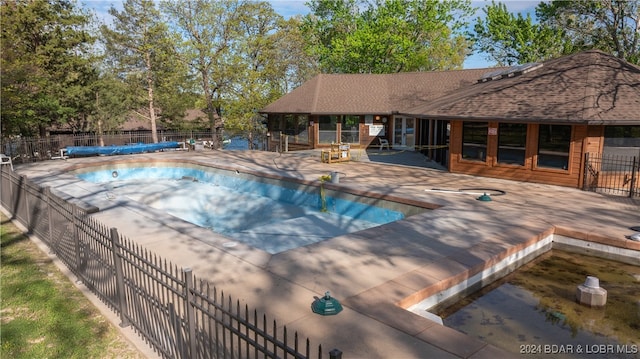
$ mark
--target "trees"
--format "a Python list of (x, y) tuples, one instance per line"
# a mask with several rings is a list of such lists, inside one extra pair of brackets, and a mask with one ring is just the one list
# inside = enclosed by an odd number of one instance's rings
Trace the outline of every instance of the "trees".
[(388, 73), (405, 71), (426, 71), (443, 69), (460, 68), (468, 51), (468, 44), (461, 32), (471, 12), (470, 2), (464, 0), (448, 1), (426, 0), (377, 0), (369, 3), (356, 0), (313, 0), (308, 4), (312, 12), (304, 18), (303, 33), (309, 45), (307, 50), (317, 58), (323, 71), (333, 73)]
[(555, 0), (550, 3), (540, 3), (536, 9), (536, 15), (542, 24), (554, 31), (562, 33), (564, 38), (573, 45), (570, 49), (571, 53), (590, 49), (597, 49), (613, 54), (619, 58), (638, 64), (640, 59), (640, 2), (623, 0), (581, 0), (561, 1)]
[(276, 63), (279, 68), (279, 72), (282, 76), (277, 79), (278, 83), (277, 90), (280, 96), (289, 92), (314, 76), (320, 71), (318, 59), (311, 56), (306, 50), (306, 42), (302, 32), (302, 25), (303, 21), (301, 16), (297, 16), (284, 20), (279, 20), (278, 31), (272, 35), (275, 49)]
[(94, 97), (93, 110), (89, 115), (88, 119), (91, 124), (90, 129), (95, 131), (98, 136), (99, 145), (104, 147), (103, 132), (110, 130), (114, 130), (126, 120), (126, 116), (132, 106), (130, 102), (131, 98), (128, 94), (129, 90), (124, 82), (113, 74), (105, 73), (93, 84), (92, 89)]
[[(256, 126), (256, 116), (258, 110), (288, 91), (291, 81), (304, 82), (300, 77), (308, 75), (310, 61), (302, 56), (301, 46), (302, 40), (296, 30), (297, 20), (286, 21), (274, 11), (270, 3), (238, 0), (181, 0), (177, 1), (164, 1), (160, 4), (180, 39), (176, 46), (180, 58), (199, 79), (204, 111), (208, 114), (211, 130), (219, 133), (224, 119), (226, 128), (250, 129)], [(214, 140), (214, 146), (219, 147), (217, 136)]]
[(505, 4), (492, 2), (483, 9), (486, 15), (485, 19), (478, 17), (474, 26), (475, 32), (469, 34), (470, 38), (474, 43), (475, 48), (481, 52), (486, 53), (490, 59), (496, 62), (499, 66), (521, 64), (546, 60), (561, 55), (564, 51), (565, 42), (561, 33), (540, 24), (534, 23), (530, 15), (514, 14), (508, 12)]
[(118, 75), (122, 78), (133, 81), (134, 86), (139, 86), (140, 90), (145, 93), (144, 97), (148, 110), (148, 118), (151, 128), (153, 142), (158, 143), (157, 128), (157, 97), (156, 90), (160, 83), (176, 76), (176, 69), (172, 62), (173, 49), (171, 45), (171, 40), (166, 23), (162, 22), (160, 14), (152, 0), (125, 0), (122, 12), (113, 7), (108, 11), (114, 17), (113, 29), (105, 25), (101, 26), (101, 32), (104, 38), (107, 55), (115, 62)]
[(489, 58), (495, 61), (500, 65), (541, 61), (551, 58), (591, 49), (598, 49), (633, 63), (638, 63), (640, 56), (640, 6), (638, 1), (601, 0), (581, 0), (561, 1), (555, 0), (551, 2), (541, 2), (536, 8), (536, 16), (540, 22), (534, 23), (530, 16), (516, 15), (509, 13), (504, 5), (493, 2), (485, 7), (486, 19), (477, 18), (474, 28), (475, 32), (469, 35), (476, 49), (488, 54)]
[[(229, 84), (230, 67), (225, 65), (230, 56), (232, 43), (236, 37), (239, 18), (239, 3), (235, 0), (210, 1), (204, 0), (180, 0), (178, 1), (162, 1), (161, 7), (171, 20), (181, 41), (178, 47), (178, 52), (181, 58), (199, 78), (201, 89), (205, 104), (205, 112), (208, 116), (212, 133), (221, 127), (216, 122), (222, 115), (222, 105), (223, 93)], [(219, 146), (217, 137), (213, 139), (215, 148)]]
[[(226, 104), (227, 127), (232, 124), (240, 130), (255, 130), (261, 122), (256, 112), (285, 93), (282, 86), (291, 78), (289, 70), (299, 58), (295, 58), (296, 52), (285, 53), (287, 49), (296, 50), (294, 34), (286, 32), (291, 22), (286, 21), (274, 11), (270, 4), (266, 2), (246, 2), (240, 7), (237, 37), (233, 43), (229, 64), (232, 70), (229, 77), (231, 85), (228, 89), (228, 97), (231, 101)], [(292, 41), (287, 45), (284, 41)], [(299, 65), (296, 69), (302, 69)]]
[(73, 2), (65, 0), (35, 0), (33, 1), (2, 1), (0, 6), (2, 22), (1, 37), (2, 44), (1, 65), (1, 96), (2, 100), (1, 113), (3, 135), (24, 135), (45, 134), (45, 130), (52, 125), (69, 123), (82, 118), (90, 109), (91, 97), (90, 85), (96, 78), (90, 48), (94, 40), (87, 30), (90, 18), (87, 14), (75, 7)]

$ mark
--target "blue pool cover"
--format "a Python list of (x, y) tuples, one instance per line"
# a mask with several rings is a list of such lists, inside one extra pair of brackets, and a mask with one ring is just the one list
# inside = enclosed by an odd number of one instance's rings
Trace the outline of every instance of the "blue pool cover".
[(68, 156), (79, 156), (102, 155), (111, 155), (132, 154), (150, 152), (179, 147), (179, 143), (174, 141), (170, 142), (164, 142), (149, 144), (134, 144), (124, 145), (102, 146), (67, 146), (66, 148)]

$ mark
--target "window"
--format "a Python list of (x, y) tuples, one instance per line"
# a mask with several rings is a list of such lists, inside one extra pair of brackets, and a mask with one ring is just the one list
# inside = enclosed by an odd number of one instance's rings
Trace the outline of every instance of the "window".
[(283, 126), (283, 116), (278, 114), (269, 114), (268, 117), (269, 125), (269, 129), (272, 131), (277, 132), (282, 130)]
[(537, 159), (537, 167), (552, 168), (568, 170), (569, 153), (571, 138), (571, 126), (567, 125), (540, 125), (539, 128), (538, 154)]
[(497, 161), (498, 163), (519, 165), (523, 166), (525, 161), (526, 138), (527, 132), (527, 124), (500, 123), (498, 129), (498, 146)]
[(337, 124), (339, 117), (334, 115), (324, 115), (319, 117), (318, 125), (319, 129), (319, 134), (318, 143), (329, 144), (337, 141)]
[(487, 136), (488, 130), (488, 122), (463, 122), (463, 133), (462, 135), (463, 139), (462, 158), (466, 160), (486, 161)]
[(286, 135), (288, 135), (292, 137), (291, 141), (298, 143), (308, 143), (309, 139), (308, 132), (308, 116), (304, 115), (289, 115), (284, 116), (285, 127), (283, 131)]
[(341, 131), (341, 142), (346, 143), (359, 143), (359, 132), (360, 116), (347, 115), (342, 118)]

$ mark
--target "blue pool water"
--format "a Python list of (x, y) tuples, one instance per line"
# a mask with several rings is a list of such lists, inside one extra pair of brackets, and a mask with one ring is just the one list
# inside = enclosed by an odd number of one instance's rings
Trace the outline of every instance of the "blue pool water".
[(136, 167), (93, 171), (75, 174), (81, 179), (90, 182), (103, 184), (111, 196), (122, 196), (166, 212), (174, 216), (274, 254), (290, 249), (399, 220), (405, 218), (402, 212), (326, 195), (326, 211), (321, 211), (322, 203), (318, 188), (271, 180), (267, 181), (231, 172), (185, 167)]

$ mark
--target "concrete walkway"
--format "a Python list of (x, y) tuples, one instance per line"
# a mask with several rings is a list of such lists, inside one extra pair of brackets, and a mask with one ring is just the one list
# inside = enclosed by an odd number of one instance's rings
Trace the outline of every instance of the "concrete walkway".
[[(205, 279), (249, 307), (266, 313), (280, 324), (310, 339), (313, 347), (321, 343), (326, 353), (334, 347), (342, 350), (345, 358), (500, 358), (516, 356), (403, 309), (424, 299), (424, 288), (444, 285), (453, 278), (463, 278), (518, 248), (555, 233), (577, 238), (594, 239), (638, 251), (640, 259), (640, 243), (624, 239), (633, 232), (629, 227), (640, 226), (640, 204), (638, 200), (607, 196), (568, 188), (452, 174), (426, 166), (382, 164), (364, 155), (349, 163), (322, 164), (316, 152), (305, 152), (284, 154), (246, 151), (205, 151), (201, 152), (169, 152), (129, 156), (99, 157), (52, 161), (16, 166), (16, 171), (43, 185), (100, 208), (93, 216), (108, 227), (117, 227), (121, 234), (179, 266), (192, 268), (197, 278)], [(66, 172), (70, 169), (121, 161), (168, 161), (187, 162), (311, 181), (334, 170), (341, 174), (340, 184), (328, 184), (339, 189), (420, 203), (436, 208), (403, 220), (273, 255), (245, 245), (228, 246), (229, 239), (123, 198), (111, 198), (101, 186), (81, 181)], [(315, 297), (321, 297), (327, 290), (343, 304), (344, 311), (335, 316), (322, 316), (312, 313), (310, 307)], [(503, 190), (508, 193), (489, 202), (477, 201), (475, 196), (431, 189), (456, 190), (463, 188), (482, 188)]]

